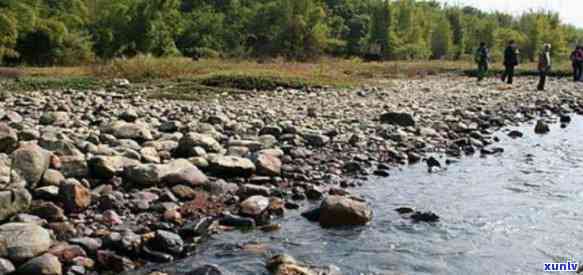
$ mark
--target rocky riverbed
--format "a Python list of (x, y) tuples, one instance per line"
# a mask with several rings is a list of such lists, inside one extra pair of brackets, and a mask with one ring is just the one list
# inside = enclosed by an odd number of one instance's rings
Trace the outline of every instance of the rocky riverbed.
[[(324, 227), (366, 225), (375, 215), (363, 199), (351, 194), (349, 188), (361, 185), (369, 176), (390, 177), (391, 169), (404, 164), (426, 161), (430, 171), (445, 165), (429, 155), (444, 154), (453, 159), (466, 155), (499, 153), (492, 133), (502, 127), (540, 118), (535, 131), (545, 133), (547, 120), (569, 121), (568, 113), (583, 113), (582, 87), (565, 79), (551, 79), (546, 92), (535, 92), (535, 79), (522, 78), (512, 88), (491, 80), (478, 85), (470, 78), (443, 77), (397, 81), (386, 87), (365, 88), (352, 90), (283, 90), (231, 94), (209, 101), (192, 102), (148, 99), (148, 91), (136, 92), (124, 85), (96, 91), (42, 91), (22, 93), (2, 92), (0, 98), (0, 274), (101, 274), (138, 269), (148, 263), (165, 263), (192, 255), (207, 236), (226, 230), (278, 230), (277, 218), (299, 208), (306, 201), (322, 201), (322, 207), (304, 215)], [(266, 268), (277, 274), (312, 274), (338, 272), (333, 268), (308, 267), (283, 254), (266, 262)], [(194, 267), (184, 274), (218, 274), (215, 266)], [(511, 136), (520, 137), (521, 133), (511, 132)]]

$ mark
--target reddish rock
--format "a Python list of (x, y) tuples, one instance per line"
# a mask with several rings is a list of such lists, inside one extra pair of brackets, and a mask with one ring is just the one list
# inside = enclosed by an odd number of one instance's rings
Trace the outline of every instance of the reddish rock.
[(59, 191), (59, 195), (63, 203), (65, 211), (75, 213), (81, 212), (87, 208), (91, 205), (91, 194), (90, 190), (79, 184), (73, 183), (67, 183), (60, 186)]

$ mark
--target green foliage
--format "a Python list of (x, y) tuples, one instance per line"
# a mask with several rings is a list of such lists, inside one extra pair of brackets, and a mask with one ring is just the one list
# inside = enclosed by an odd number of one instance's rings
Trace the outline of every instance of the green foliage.
[(149, 55), (156, 57), (180, 56), (191, 57), (284, 57), (288, 59), (305, 60), (325, 55), (388, 59), (411, 59), (444, 58), (459, 59), (472, 53), (481, 41), (495, 48), (492, 52), (496, 55), (505, 39), (519, 40), (523, 58), (533, 59), (542, 43), (553, 43), (553, 56), (566, 56), (571, 46), (583, 42), (583, 30), (561, 23), (558, 14), (545, 11), (530, 11), (518, 17), (498, 12), (484, 12), (471, 7), (453, 7), (432, 1), (400, 0), (1, 0), (0, 5), (0, 63), (11, 64), (54, 65), (72, 65), (116, 58)]
[(452, 39), (452, 34), (450, 25), (446, 18), (442, 17), (439, 17), (435, 26), (432, 33), (431, 46), (432, 53), (432, 57), (436, 59), (442, 59), (446, 57), (451, 53)]

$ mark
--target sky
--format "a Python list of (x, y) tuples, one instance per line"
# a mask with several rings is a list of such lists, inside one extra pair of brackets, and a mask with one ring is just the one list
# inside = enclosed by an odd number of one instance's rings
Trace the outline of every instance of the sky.
[(467, 5), (475, 7), (480, 9), (489, 11), (496, 10), (507, 12), (517, 15), (530, 9), (538, 9), (542, 8), (559, 12), (561, 19), (565, 22), (583, 28), (583, 0), (437, 0), (440, 2), (452, 4)]

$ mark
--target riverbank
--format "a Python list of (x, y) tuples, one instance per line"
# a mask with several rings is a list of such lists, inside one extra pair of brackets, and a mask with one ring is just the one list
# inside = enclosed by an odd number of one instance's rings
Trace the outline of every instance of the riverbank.
[[(277, 217), (296, 209), (307, 200), (318, 201), (330, 194), (347, 194), (344, 189), (358, 185), (371, 176), (389, 177), (395, 166), (422, 161), (429, 154), (444, 153), (455, 159), (466, 154), (493, 154), (499, 150), (483, 148), (497, 141), (491, 134), (501, 127), (555, 114), (582, 113), (581, 86), (566, 79), (551, 79), (546, 92), (535, 92), (535, 78), (519, 78), (512, 88), (492, 79), (477, 85), (474, 80), (463, 77), (434, 76), (415, 80), (395, 80), (383, 85), (347, 89), (333, 88), (291, 89), (282, 88), (267, 92), (242, 92), (214, 94), (196, 101), (179, 101), (153, 98), (159, 91), (155, 88), (144, 86), (137, 88), (126, 82), (107, 83), (106, 88), (86, 91), (67, 90), (3, 93), (0, 103), (0, 181), (5, 191), (0, 193), (0, 216), (4, 223), (0, 228), (9, 237), (4, 243), (14, 249), (0, 250), (1, 263), (12, 264), (25, 273), (40, 266), (49, 266), (55, 270), (83, 270), (83, 274), (113, 270), (117, 272), (138, 268), (147, 262), (167, 262), (188, 256), (208, 234), (239, 227), (248, 230), (277, 230)], [(34, 243), (10, 237), (20, 233), (33, 234)]]
[[(358, 58), (350, 59), (325, 58), (309, 63), (296, 63), (278, 59), (257, 60), (209, 59), (194, 60), (187, 58), (158, 58), (140, 55), (133, 58), (112, 60), (108, 62), (76, 67), (34, 67), (0, 68), (0, 85), (12, 90), (28, 90), (68, 88), (79, 89), (96, 89), (108, 83), (109, 80), (116, 78), (128, 79), (133, 83), (153, 87), (162, 91), (166, 98), (182, 99), (171, 96), (179, 93), (182, 97), (193, 90), (212, 92), (250, 90), (272, 90), (277, 87), (292, 88), (307, 88), (329, 87), (338, 88), (359, 87), (363, 85), (385, 86), (388, 79), (420, 79), (430, 76), (446, 74), (471, 76), (475, 74), (476, 64), (466, 61), (447, 61), (443, 60), (372, 62), (364, 62)], [(556, 61), (550, 76), (569, 76), (571, 69), (570, 62)], [(536, 62), (519, 65), (515, 73), (519, 76), (538, 76)], [(503, 67), (499, 62), (491, 63), (491, 75), (501, 74)], [(19, 78), (18, 82), (1, 81), (6, 78), (10, 79)]]

